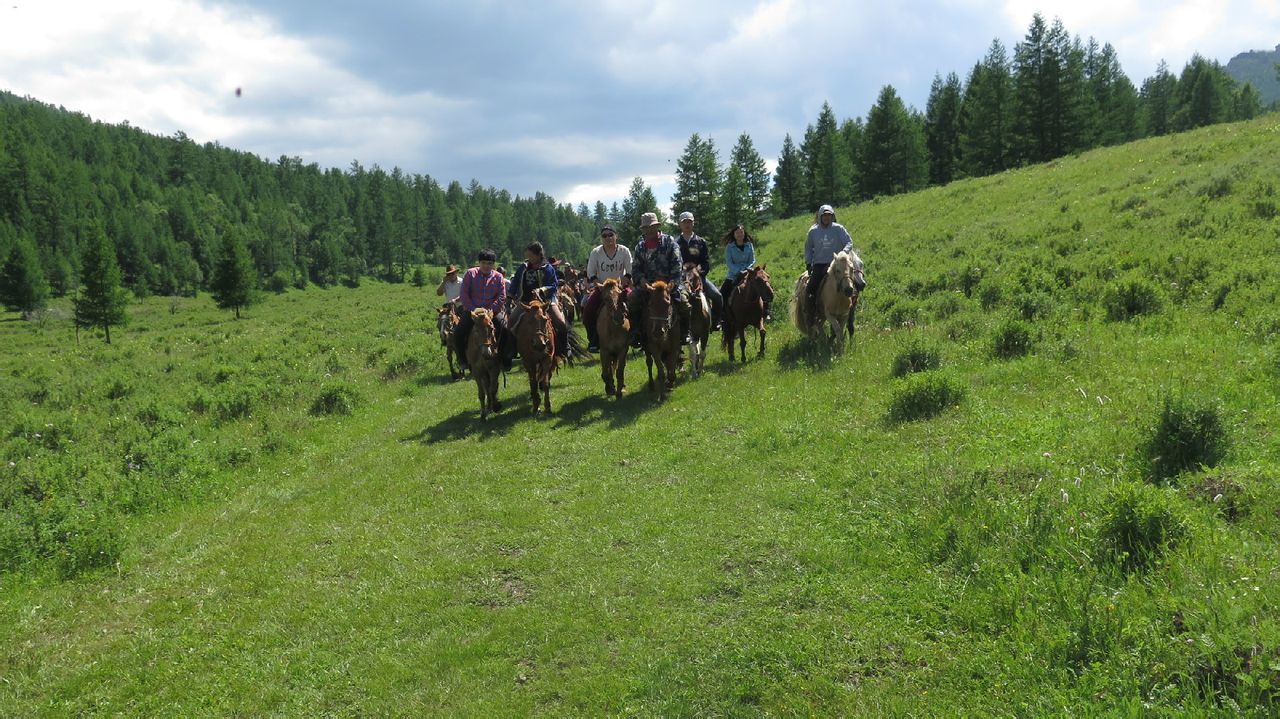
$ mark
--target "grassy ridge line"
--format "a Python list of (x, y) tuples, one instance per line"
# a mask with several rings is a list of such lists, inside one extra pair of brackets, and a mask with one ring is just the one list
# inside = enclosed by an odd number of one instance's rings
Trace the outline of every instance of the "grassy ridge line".
[[(972, 300), (940, 321), (932, 313), (942, 292), (910, 288), (990, 250), (973, 237), (955, 258), (936, 234), (878, 233), (863, 212), (944, 216), (960, 227), (981, 223), (990, 203), (969, 208), (907, 197), (841, 214), (880, 239), (865, 318), (868, 327), (896, 326), (895, 295), (914, 303), (915, 330), (866, 330), (851, 357), (834, 363), (803, 358), (788, 331), (777, 331), (770, 360), (731, 371), (713, 351), (711, 375), (680, 386), (666, 407), (633, 395), (616, 408), (602, 399), (595, 367), (567, 370), (556, 379), (556, 417), (535, 423), (517, 409), (479, 427), (473, 386), (425, 382), (358, 380), (370, 402), (352, 418), (307, 423), (296, 447), (312, 455), (264, 457), (225, 506), (186, 507), (137, 525), (140, 540), (120, 576), (15, 588), (3, 601), (3, 623), (13, 627), (0, 703), (14, 712), (99, 710), (143, 713), (488, 711), (676, 714), (781, 712), (1054, 713), (1082, 707), (1201, 707), (1170, 675), (1197, 669), (1168, 662), (1223, 658), (1205, 645), (1189, 652), (1169, 628), (1176, 609), (1192, 630), (1226, 648), (1274, 644), (1276, 583), (1240, 581), (1276, 577), (1274, 502), (1229, 525), (1207, 501), (1186, 500), (1197, 521), (1196, 537), (1153, 577), (1106, 578), (1095, 589), (1079, 558), (1097, 551), (1090, 534), (1105, 490), (1134, 467), (1130, 456), (1162, 386), (1212, 387), (1233, 411), (1232, 467), (1274, 468), (1275, 383), (1266, 345), (1251, 338), (1248, 314), (1208, 313), (1209, 294), (1191, 294), (1163, 314), (1122, 324), (1083, 320), (1069, 287), (1056, 294), (1064, 312), (1034, 323), (1041, 337), (1031, 357), (992, 363), (986, 345), (1003, 306), (984, 314)], [(895, 386), (887, 372), (896, 351), (917, 335), (942, 343), (946, 368), (963, 377), (970, 392), (963, 405), (927, 422), (891, 425), (883, 417)], [(376, 325), (409, 296), (400, 288), (373, 286), (351, 295), (367, 303), (361, 326)], [(1064, 659), (1088, 616), (1110, 644), (1085, 645), (1095, 663), (1081, 668)], [(807, 222), (762, 236), (762, 251), (779, 256)], [(450, 480), (437, 468), (465, 466), (480, 438), (492, 462)], [(1006, 232), (1005, 243), (1060, 213), (1057, 201)], [(1086, 158), (1025, 173), (1088, 170)], [(513, 375), (503, 401), (519, 407), (522, 381)], [(939, 262), (907, 264), (920, 251)]]

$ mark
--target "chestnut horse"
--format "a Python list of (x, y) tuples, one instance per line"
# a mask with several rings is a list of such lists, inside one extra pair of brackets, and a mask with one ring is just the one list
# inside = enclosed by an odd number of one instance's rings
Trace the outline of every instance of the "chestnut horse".
[(524, 307), (524, 315), (519, 324), (516, 335), (517, 346), (523, 364), (528, 374), (530, 386), (531, 407), (534, 414), (538, 414), (541, 392), (541, 404), (545, 413), (550, 414), (551, 410), (549, 391), (551, 377), (561, 359), (555, 354), (555, 332), (552, 320), (541, 301), (537, 300)]
[(481, 409), (481, 420), (485, 420), (491, 411), (496, 413), (502, 409), (497, 397), (499, 375), (501, 368), (498, 337), (491, 312), (484, 308), (477, 308), (472, 313), (474, 324), (468, 337), (467, 352), (467, 360), (470, 366), (473, 379), (476, 381)]
[(455, 349), (453, 338), (453, 332), (459, 321), (456, 302), (449, 302), (438, 310), (437, 327), (442, 346), (445, 348), (451, 379), (461, 378), (466, 370), (456, 370), (454, 365)]
[(826, 324), (828, 342), (838, 354), (842, 354), (847, 339), (853, 336), (853, 317), (861, 292), (866, 286), (862, 260), (854, 251), (842, 251), (835, 254), (827, 272), (817, 292), (816, 317), (809, 318), (806, 297), (808, 273), (802, 273), (797, 281), (791, 304), (791, 314), (794, 325), (812, 339), (817, 339)]
[(764, 265), (745, 271), (743, 280), (737, 284), (725, 301), (726, 310), (724, 323), (722, 343), (729, 354), (730, 362), (734, 360), (734, 339), (738, 340), (740, 346), (742, 361), (746, 362), (746, 327), (756, 327), (759, 337), (759, 350), (756, 357), (763, 357), (766, 349), (765, 304), (773, 301), (774, 291)]
[(670, 288), (665, 281), (660, 280), (650, 285), (645, 322), (647, 331), (645, 344), (646, 362), (649, 374), (649, 388), (651, 392), (655, 391), (653, 368), (656, 361), (658, 368), (659, 401), (665, 400), (674, 387), (679, 364), (680, 348), (683, 342), (679, 329), (679, 321), (676, 316)]
[(686, 272), (686, 284), (688, 288), (690, 309), (689, 332), (689, 355), (691, 376), (697, 378), (702, 374), (711, 326), (709, 303), (704, 293), (702, 277), (695, 266)]
[(598, 285), (596, 291), (600, 293), (600, 310), (596, 319), (602, 377), (604, 382), (606, 394), (621, 398), (625, 387), (624, 378), (629, 342), (630, 320), (628, 316), (622, 288), (618, 280), (610, 278)]
[(569, 283), (560, 284), (557, 291), (558, 303), (564, 316), (566, 324), (571, 326), (574, 322), (575, 316), (579, 314), (577, 293)]

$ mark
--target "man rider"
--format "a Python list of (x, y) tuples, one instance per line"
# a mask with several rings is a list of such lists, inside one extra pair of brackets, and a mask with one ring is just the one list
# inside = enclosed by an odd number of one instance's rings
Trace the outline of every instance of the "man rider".
[(450, 264), (446, 268), (445, 276), (436, 290), (436, 295), (445, 297), (446, 304), (450, 302), (456, 303), (460, 300), (462, 281), (458, 274), (457, 266)]
[[(537, 298), (542, 302), (551, 318), (555, 329), (556, 337), (555, 354), (568, 357), (570, 351), (578, 351), (579, 346), (571, 333), (558, 303), (557, 294), (559, 279), (554, 266), (547, 262), (542, 244), (535, 241), (526, 246), (526, 261), (517, 267), (511, 282), (510, 290), (517, 300), (509, 319), (510, 332), (514, 334), (524, 314), (524, 308)], [(503, 357), (509, 359), (514, 358), (516, 348), (512, 341)]]
[(806, 293), (806, 314), (811, 325), (816, 314), (817, 293), (822, 281), (825, 277), (834, 256), (837, 252), (853, 250), (851, 237), (845, 227), (835, 221), (835, 213), (831, 205), (822, 205), (819, 209), (816, 218), (807, 235), (804, 254), (809, 277)]
[(600, 306), (600, 297), (595, 285), (611, 278), (621, 281), (632, 272), (632, 256), (630, 250), (624, 245), (618, 245), (616, 232), (612, 225), (605, 225), (600, 231), (601, 243), (591, 251), (585, 272), (591, 288), (583, 308), (583, 319), (588, 339), (589, 351), (598, 351), (598, 340), (596, 324)]
[(679, 219), (680, 235), (677, 239), (683, 266), (696, 265), (704, 281), (703, 286), (704, 294), (711, 304), (711, 325), (713, 330), (719, 328), (723, 301), (720, 291), (709, 279), (710, 267), (710, 252), (706, 240), (694, 232), (695, 218), (692, 212), (685, 211), (680, 214)]
[(462, 368), (467, 366), (466, 348), (468, 336), (474, 324), (471, 312), (478, 308), (485, 308), (492, 312), (496, 329), (500, 338), (504, 336), (506, 289), (506, 282), (502, 274), (494, 270), (496, 255), (491, 249), (480, 250), (477, 256), (478, 266), (467, 270), (461, 282), (460, 301), (463, 309), (459, 323), (454, 329), (455, 349)]
[[(676, 329), (680, 338), (686, 335), (688, 326), (689, 306), (683, 292), (681, 255), (677, 244), (670, 235), (662, 232), (656, 214), (651, 212), (642, 214), (640, 226), (643, 237), (632, 252), (632, 278), (635, 286), (628, 299), (628, 307), (632, 322), (632, 344), (638, 346), (643, 323), (639, 321), (647, 304), (650, 285), (658, 281), (665, 281), (671, 288), (675, 318), (680, 325)], [(682, 350), (687, 341), (681, 343)]]

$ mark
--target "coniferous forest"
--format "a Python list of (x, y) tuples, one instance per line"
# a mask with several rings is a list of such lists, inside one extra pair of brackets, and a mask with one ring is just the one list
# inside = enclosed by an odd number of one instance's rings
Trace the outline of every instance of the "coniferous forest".
[[(287, 155), (272, 161), (214, 143), (198, 144), (181, 132), (164, 138), (133, 127), (96, 122), (82, 114), (0, 91), (0, 299), (7, 308), (31, 312), (53, 297), (73, 293), (82, 283), (86, 250), (102, 232), (114, 247), (122, 284), (136, 295), (188, 295), (217, 288), (220, 257), (248, 256), (252, 266), (246, 276), (265, 289), (359, 283), (364, 276), (403, 282), (420, 263), (467, 262), (480, 247), (494, 248), (504, 264), (520, 259), (525, 243), (540, 240), (552, 255), (582, 259), (594, 242), (595, 229), (606, 222), (633, 228), (644, 211), (661, 211), (651, 189), (637, 176), (621, 206), (560, 204), (543, 192), (524, 198), (496, 188), (352, 163), (346, 169), (324, 168)], [(786, 136), (772, 177), (747, 132), (742, 133), (723, 167), (713, 140), (694, 132), (677, 164), (674, 207), (694, 211), (705, 234), (718, 234), (738, 221), (755, 228), (769, 219), (807, 214), (820, 204), (840, 205), (1042, 162), (1101, 146), (1253, 117), (1264, 110), (1254, 86), (1235, 82), (1220, 63), (1195, 55), (1176, 77), (1164, 64), (1138, 87), (1125, 76), (1113, 46), (1071, 36), (1059, 19), (1049, 23), (1038, 13), (1011, 54), (997, 38), (962, 80), (955, 72), (935, 77), (924, 113), (906, 105), (891, 84), (884, 86), (866, 116), (839, 121), (828, 103), (797, 142)]]

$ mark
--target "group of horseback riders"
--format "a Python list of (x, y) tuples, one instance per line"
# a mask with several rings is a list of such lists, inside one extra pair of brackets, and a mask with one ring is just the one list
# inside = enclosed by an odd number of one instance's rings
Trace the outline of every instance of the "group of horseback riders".
[[(678, 337), (688, 333), (690, 312), (686, 280), (695, 273), (705, 279), (711, 270), (710, 249), (706, 240), (695, 232), (695, 216), (687, 210), (678, 216), (679, 236), (663, 233), (656, 213), (643, 213), (640, 223), (642, 238), (632, 251), (618, 241), (618, 231), (610, 224), (600, 228), (600, 244), (591, 251), (584, 273), (589, 293), (583, 304), (583, 321), (589, 346), (582, 349), (559, 304), (560, 277), (554, 262), (548, 261), (542, 243), (534, 242), (525, 247), (525, 262), (518, 265), (509, 283), (496, 262), (496, 254), (488, 248), (479, 252), (476, 265), (459, 277), (457, 268), (450, 264), (436, 293), (463, 309), (452, 334), (456, 354), (465, 368), (467, 340), (473, 325), (472, 311), (483, 308), (490, 311), (498, 328), (500, 351), (505, 369), (510, 369), (516, 350), (513, 334), (530, 303), (541, 301), (555, 327), (557, 357), (583, 356), (598, 349), (597, 320), (600, 310), (600, 284), (611, 278), (623, 286), (630, 317), (641, 318), (652, 285), (660, 281), (670, 287)], [(817, 292), (835, 254), (852, 250), (852, 239), (847, 229), (835, 221), (835, 211), (830, 205), (822, 205), (806, 238), (804, 254), (809, 279), (806, 291), (807, 317), (814, 317)], [(720, 329), (725, 319), (725, 299), (756, 265), (754, 240), (740, 223), (721, 236), (728, 276), (719, 286), (709, 281), (700, 284), (710, 308), (712, 330)], [(644, 323), (637, 321), (631, 324), (631, 345), (640, 347)], [(769, 318), (767, 303), (763, 309)]]

